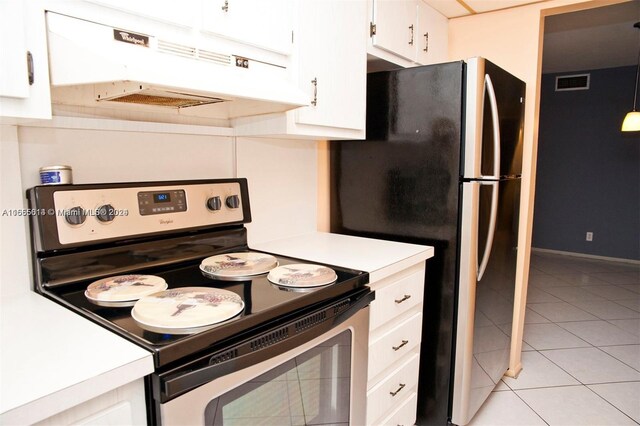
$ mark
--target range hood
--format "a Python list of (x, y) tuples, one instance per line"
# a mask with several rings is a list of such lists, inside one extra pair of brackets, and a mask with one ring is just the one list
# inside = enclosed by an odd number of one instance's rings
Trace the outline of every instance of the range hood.
[(210, 40), (194, 31), (191, 36), (173, 37), (170, 32), (157, 35), (97, 23), (52, 12), (47, 12), (50, 75), (53, 103), (112, 108), (130, 107), (134, 105), (175, 110), (193, 115), (228, 119), (238, 117), (286, 111), (309, 104), (308, 97), (291, 82), (285, 66), (226, 53), (215, 40)]

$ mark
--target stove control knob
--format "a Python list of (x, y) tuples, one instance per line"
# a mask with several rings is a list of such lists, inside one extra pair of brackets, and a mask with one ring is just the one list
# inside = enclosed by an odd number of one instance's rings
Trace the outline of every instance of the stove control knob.
[(99, 221), (104, 223), (113, 221), (115, 217), (114, 212), (114, 207), (110, 204), (106, 204), (97, 208), (96, 213), (96, 217)]
[(233, 195), (226, 198), (226, 206), (232, 209), (238, 208), (240, 204), (240, 201), (238, 195)]
[(219, 196), (216, 196), (209, 198), (206, 203), (207, 208), (212, 211), (216, 211), (221, 209), (222, 206), (220, 197)]
[(72, 225), (79, 225), (85, 222), (86, 218), (86, 215), (83, 208), (79, 206), (75, 206), (66, 210), (64, 214), (66, 222)]

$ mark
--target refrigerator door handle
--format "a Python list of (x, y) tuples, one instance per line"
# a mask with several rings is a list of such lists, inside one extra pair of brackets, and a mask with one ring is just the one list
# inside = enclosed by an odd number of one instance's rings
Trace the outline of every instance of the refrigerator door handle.
[(488, 94), (491, 111), (491, 115), (493, 127), (494, 158), (493, 169), (493, 176), (483, 176), (484, 179), (499, 179), (500, 175), (500, 160), (501, 156), (500, 145), (500, 135), (499, 118), (496, 95), (492, 81), (489, 75), (485, 73), (485, 85), (486, 93)]
[(481, 182), (482, 185), (492, 185), (492, 196), (490, 216), (488, 233), (482, 258), (478, 270), (477, 281), (480, 282), (486, 269), (490, 256), (496, 228), (498, 208), (498, 193), (499, 181), (493, 181), (491, 182)]

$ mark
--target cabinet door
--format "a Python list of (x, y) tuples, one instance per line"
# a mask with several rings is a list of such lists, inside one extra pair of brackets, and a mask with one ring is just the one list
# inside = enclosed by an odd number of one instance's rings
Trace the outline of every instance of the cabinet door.
[(366, 19), (366, 2), (362, 0), (306, 0), (299, 3), (300, 10), (299, 33), (296, 38), (299, 72), (299, 87), (308, 92), (311, 105), (297, 110), (296, 123), (352, 129), (364, 129), (366, 117), (366, 34), (362, 30), (362, 24)]
[(404, 58), (415, 61), (417, 32), (416, 24), (417, 4), (417, 0), (373, 0), (373, 23), (375, 26), (375, 33), (372, 37), (373, 46), (386, 50)]
[(20, 1), (0, 1), (0, 47), (2, 54), (2, 69), (0, 72), (0, 96), (19, 98), (27, 98), (29, 94), (26, 39), (24, 29), (24, 4)]
[(179, 2), (172, 0), (87, 0), (87, 1), (127, 12), (165, 22), (172, 23), (188, 27), (193, 27), (196, 23), (198, 16), (199, 4), (199, 0), (182, 0)]
[(291, 0), (203, 0), (202, 29), (231, 39), (280, 53), (289, 54), (292, 49), (292, 23)]
[[(1, 0), (0, 5), (0, 55), (2, 62), (0, 73), (0, 115), (5, 123), (13, 123), (22, 118), (51, 119), (51, 107), (45, 24), (44, 18), (45, 14), (40, 2), (26, 2), (19, 0)], [(30, 55), (31, 66), (28, 65), (28, 51)], [(29, 74), (32, 70), (31, 82)]]
[(421, 1), (418, 4), (418, 10), (416, 40), (417, 57), (416, 62), (420, 64), (430, 64), (443, 62), (447, 61), (448, 53), (448, 19), (437, 11), (425, 3)]

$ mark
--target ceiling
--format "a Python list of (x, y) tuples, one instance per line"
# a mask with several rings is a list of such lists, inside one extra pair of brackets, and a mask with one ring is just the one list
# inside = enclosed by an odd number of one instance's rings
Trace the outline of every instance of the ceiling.
[[(631, 0), (624, 3), (546, 17), (545, 22), (543, 57), (543, 73), (552, 73), (607, 68), (636, 65), (640, 46), (640, 30), (633, 27), (634, 23), (640, 21), (640, 0)], [(502, 9), (518, 7), (547, 0), (423, 0), (448, 18), (454, 18), (489, 12)]]
[(552, 73), (617, 67), (637, 64), (638, 54), (640, 47), (640, 29), (632, 27), (635, 23), (640, 21), (640, 0), (633, 0), (628, 2), (610, 6), (596, 8), (559, 15), (550, 16), (545, 19), (545, 28), (543, 54), (543, 73)]

